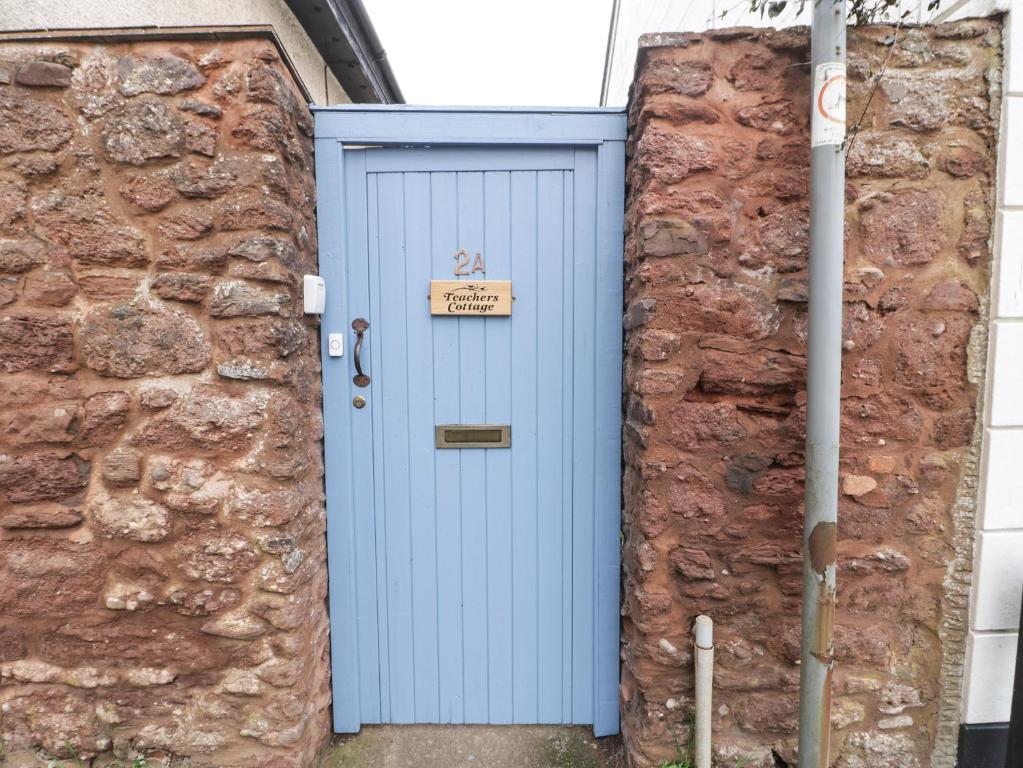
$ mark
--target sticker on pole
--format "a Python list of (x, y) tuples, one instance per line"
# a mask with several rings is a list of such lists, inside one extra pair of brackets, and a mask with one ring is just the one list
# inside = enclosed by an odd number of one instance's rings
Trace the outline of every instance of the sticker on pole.
[(839, 145), (844, 142), (846, 130), (846, 66), (839, 62), (828, 62), (817, 65), (814, 75), (814, 99), (811, 126), (811, 146)]

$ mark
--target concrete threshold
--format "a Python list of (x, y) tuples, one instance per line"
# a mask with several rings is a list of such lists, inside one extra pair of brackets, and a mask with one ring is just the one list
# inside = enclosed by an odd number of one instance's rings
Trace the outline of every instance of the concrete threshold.
[(624, 768), (620, 738), (616, 737), (596, 739), (588, 727), (540, 726), (439, 725), (365, 726), (358, 735), (337, 737), (320, 768)]

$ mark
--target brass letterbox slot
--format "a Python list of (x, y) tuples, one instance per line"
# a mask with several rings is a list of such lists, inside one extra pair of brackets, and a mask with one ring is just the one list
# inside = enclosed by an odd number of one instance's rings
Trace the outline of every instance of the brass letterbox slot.
[(470, 424), (450, 424), (448, 425), (435, 425), (435, 448), (510, 448), (510, 425)]

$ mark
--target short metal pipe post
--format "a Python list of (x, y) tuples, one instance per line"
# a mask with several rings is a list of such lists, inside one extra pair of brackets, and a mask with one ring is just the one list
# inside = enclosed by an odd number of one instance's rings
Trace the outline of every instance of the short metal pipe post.
[(809, 314), (807, 405), (802, 634), (800, 686), (799, 768), (827, 768), (829, 762), (831, 693), (833, 662), (833, 632), (835, 601), (843, 287), (846, 0), (815, 0), (811, 36), (812, 118), (811, 122)]
[(707, 615), (701, 615), (696, 618), (694, 627), (695, 643), (695, 717), (693, 742), (695, 768), (711, 768), (713, 667), (714, 661), (713, 630), (713, 621)]

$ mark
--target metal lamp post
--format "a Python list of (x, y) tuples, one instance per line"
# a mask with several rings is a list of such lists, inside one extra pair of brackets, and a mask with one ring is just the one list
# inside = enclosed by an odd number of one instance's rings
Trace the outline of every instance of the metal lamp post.
[(829, 757), (835, 597), (840, 407), (844, 233), (846, 0), (815, 0), (811, 38), (811, 73), (813, 80), (811, 135), (809, 313), (803, 590), (800, 691), (799, 768), (827, 768)]

